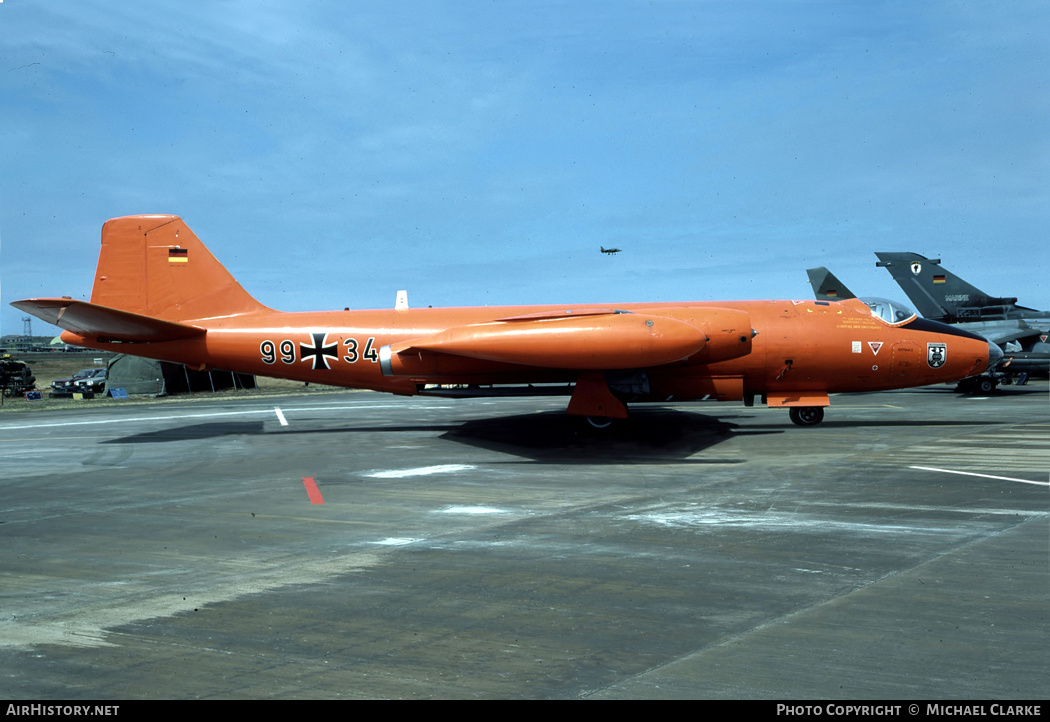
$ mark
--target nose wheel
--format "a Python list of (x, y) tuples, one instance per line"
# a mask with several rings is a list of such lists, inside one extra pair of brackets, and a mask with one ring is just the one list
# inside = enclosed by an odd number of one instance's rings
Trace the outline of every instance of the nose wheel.
[(823, 407), (815, 406), (810, 407), (791, 407), (789, 410), (789, 417), (794, 424), (805, 427), (818, 425), (824, 419), (824, 411)]

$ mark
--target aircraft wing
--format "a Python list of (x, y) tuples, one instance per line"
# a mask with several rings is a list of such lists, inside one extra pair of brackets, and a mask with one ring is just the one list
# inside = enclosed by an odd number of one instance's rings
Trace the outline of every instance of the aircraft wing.
[(399, 356), (407, 358), (421, 354), (444, 354), (497, 362), (547, 368), (600, 371), (605, 370), (647, 368), (675, 363), (702, 353), (703, 358), (732, 358), (750, 353), (752, 333), (750, 315), (741, 311), (719, 308), (691, 309), (665, 308), (654, 312), (624, 312), (605, 309), (578, 309), (523, 315), (491, 322), (450, 328), (432, 335), (392, 344), (380, 353), (391, 373), (395, 373), (390, 361)]
[(186, 324), (157, 319), (92, 303), (65, 298), (41, 298), (16, 301), (12, 305), (62, 329), (84, 336), (95, 337), (101, 340), (152, 342), (176, 340), (204, 334), (206, 329)]
[(520, 320), (454, 327), (430, 336), (393, 345), (391, 351), (395, 353), (418, 351), (441, 353), (507, 363), (560, 368), (600, 370), (649, 367), (682, 360), (704, 349), (707, 338), (701, 329), (680, 320), (630, 314), (603, 314), (564, 318)]
[(1021, 341), (1027, 339), (1038, 337), (1046, 332), (1031, 326), (1023, 320), (1006, 320), (1004, 321), (986, 321), (966, 322), (963, 326), (968, 330), (984, 337), (1000, 346), (1004, 346), (1008, 343)]
[(501, 318), (495, 321), (504, 322), (533, 321), (555, 319), (564, 319), (573, 317), (622, 314), (627, 312), (618, 310), (601, 308), (588, 309), (572, 308), (574, 309), (552, 310), (532, 313)]

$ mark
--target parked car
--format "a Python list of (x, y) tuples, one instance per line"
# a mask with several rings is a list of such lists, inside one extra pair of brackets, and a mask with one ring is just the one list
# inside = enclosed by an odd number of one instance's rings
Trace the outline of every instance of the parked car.
[(81, 387), (79, 382), (92, 380), (100, 374), (103, 382), (103, 389), (107, 371), (105, 368), (89, 368), (78, 371), (73, 377), (56, 380), (52, 382), (51, 386), (53, 393), (65, 394), (90, 390)]
[(107, 368), (94, 369), (92, 375), (74, 380), (74, 390), (81, 392), (86, 392), (98, 394), (105, 391), (107, 376)]

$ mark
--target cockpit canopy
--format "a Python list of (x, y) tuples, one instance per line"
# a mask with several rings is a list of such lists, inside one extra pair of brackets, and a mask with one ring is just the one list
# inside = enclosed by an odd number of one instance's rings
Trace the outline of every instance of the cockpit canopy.
[(872, 315), (890, 324), (898, 324), (911, 319), (917, 315), (915, 311), (905, 304), (898, 301), (893, 301), (883, 298), (869, 297), (859, 299), (868, 306), (871, 311)]

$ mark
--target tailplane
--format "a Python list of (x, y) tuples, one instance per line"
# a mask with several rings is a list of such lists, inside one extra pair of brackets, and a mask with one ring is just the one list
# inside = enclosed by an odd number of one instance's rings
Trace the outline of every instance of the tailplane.
[(178, 216), (168, 215), (142, 215), (117, 218), (105, 222), (102, 231), (102, 244), (90, 304), (167, 321), (180, 322), (247, 314), (269, 310), (247, 293)]
[[(192, 325), (163, 320), (69, 298), (37, 298), (11, 302), (13, 306), (40, 318), (46, 322), (85, 338), (92, 338), (101, 342), (153, 342), (181, 340), (205, 334), (207, 329)], [(66, 341), (76, 343), (75, 339)]]

